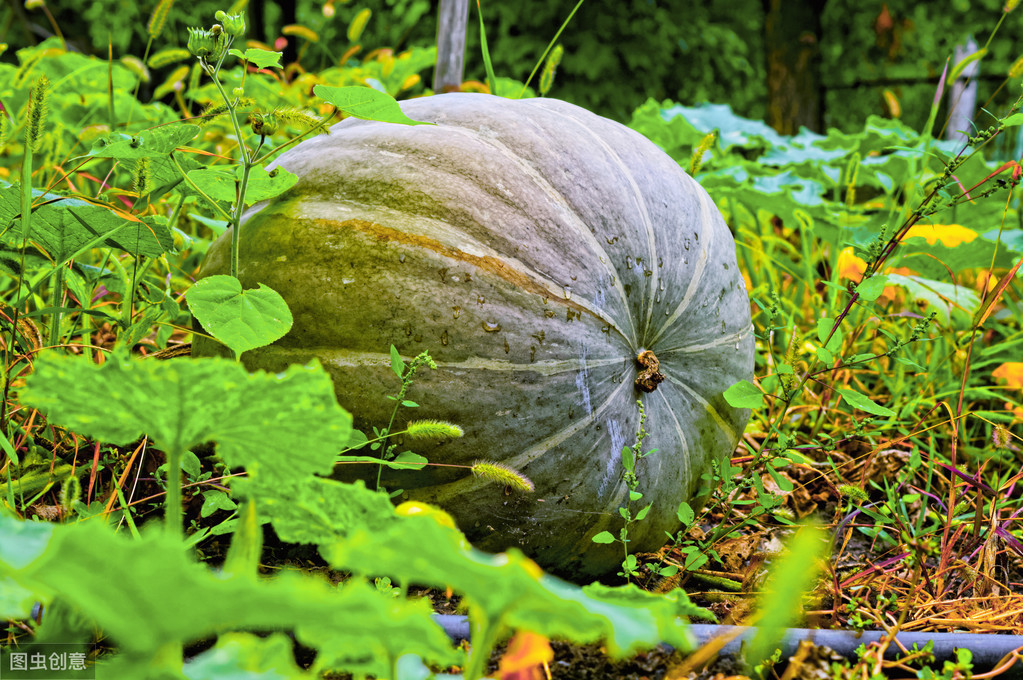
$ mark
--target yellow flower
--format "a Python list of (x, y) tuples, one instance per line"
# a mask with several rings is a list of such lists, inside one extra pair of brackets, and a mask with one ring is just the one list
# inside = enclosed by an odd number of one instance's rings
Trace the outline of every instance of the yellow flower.
[(1023, 389), (1023, 362), (1005, 362), (995, 369), (991, 375), (996, 378), (1005, 380), (1008, 387), (1018, 389)]
[(906, 238), (919, 237), (925, 239), (930, 246), (940, 241), (942, 245), (951, 248), (963, 243), (972, 242), (977, 236), (976, 232), (957, 224), (950, 224), (946, 225), (915, 225), (906, 233)]
[(852, 247), (847, 247), (840, 252), (837, 263), (838, 275), (840, 279), (860, 280), (865, 271), (867, 266), (865, 261), (855, 255)]

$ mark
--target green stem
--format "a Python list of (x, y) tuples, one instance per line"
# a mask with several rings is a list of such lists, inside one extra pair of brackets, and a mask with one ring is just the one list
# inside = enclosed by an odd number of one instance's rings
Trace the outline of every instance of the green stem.
[(477, 609), (470, 616), (471, 638), (470, 642), (471, 650), (469, 654), (467, 666), (464, 672), (464, 680), (478, 680), (484, 676), (490, 653), (496, 643), (499, 630), (500, 616), (496, 617), (493, 622), (482, 612)]
[(184, 451), (167, 451), (167, 499), (165, 505), (165, 514), (166, 528), (169, 535), (183, 538), (184, 533), (182, 523), (183, 514), (182, 505), (182, 495), (181, 491), (182, 483), (181, 463), (183, 458)]
[(242, 166), (242, 177), (238, 186), (236, 204), (231, 219), (232, 236), (231, 241), (230, 273), (232, 277), (238, 278), (238, 259), (240, 236), (240, 224), (241, 216), (244, 210), (246, 189), (252, 161), (243, 142), (243, 134), (236, 115), (236, 101), (229, 96), (219, 79), (218, 73), (215, 69), (211, 74), (211, 78), (227, 107), (230, 120), (239, 145), (239, 153)]
[(52, 287), (52, 305), (55, 310), (52, 315), (49, 342), (49, 346), (57, 346), (60, 341), (60, 329), (62, 318), (62, 314), (61, 310), (64, 290), (64, 275), (65, 269), (64, 265), (59, 265), (56, 274)]

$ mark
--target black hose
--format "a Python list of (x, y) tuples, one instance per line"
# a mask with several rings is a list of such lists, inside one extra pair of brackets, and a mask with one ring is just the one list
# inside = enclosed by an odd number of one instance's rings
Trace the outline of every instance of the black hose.
[[(972, 655), (973, 672), (982, 672), (993, 669), (1010, 652), (1023, 647), (1023, 636), (1013, 635), (962, 633), (924, 633), (902, 632), (895, 637), (899, 644), (893, 643), (886, 648), (885, 659), (894, 660), (903, 655), (900, 646), (911, 649), (914, 643), (920, 648), (932, 641), (936, 665), (956, 658), (956, 649), (969, 649)], [(794, 655), (800, 642), (806, 640), (829, 648), (839, 655), (851, 659), (857, 658), (856, 650), (862, 645), (879, 642), (884, 635), (883, 631), (869, 631), (857, 632), (838, 630), (804, 629), (788, 629), (781, 645), (783, 659)], [(703, 624), (691, 624), (691, 629), (700, 646), (718, 637), (733, 634), (738, 630), (743, 631), (722, 649), (718, 655), (733, 658), (740, 658), (742, 644), (749, 641), (756, 632), (756, 628)], [(458, 641), (470, 639), (470, 629), (466, 615), (435, 615), (435, 618), (453, 640)], [(1017, 659), (1010, 669), (998, 678), (1023, 678), (1023, 662)]]

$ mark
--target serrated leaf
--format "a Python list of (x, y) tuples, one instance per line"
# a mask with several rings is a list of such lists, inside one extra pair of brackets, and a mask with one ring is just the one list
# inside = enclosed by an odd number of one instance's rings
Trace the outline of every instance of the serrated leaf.
[(723, 395), (728, 404), (736, 408), (758, 409), (764, 406), (763, 392), (755, 385), (747, 380), (741, 380), (725, 390)]
[(868, 302), (872, 302), (879, 298), (888, 282), (888, 276), (880, 273), (860, 282), (856, 287), (856, 292), (862, 301)]
[(280, 67), (280, 59), (284, 53), (254, 48), (250, 48), (243, 52), (237, 49), (228, 50), (230, 54), (248, 62), (260, 69), (271, 67)]
[[(169, 643), (181, 643), (206, 638), (233, 629), (293, 629), (304, 644), (328, 652), (333, 662), (337, 648), (349, 645), (371, 659), (390, 659), (412, 652), (445, 666), (459, 661), (442, 629), (433, 621), (427, 604), (391, 598), (356, 580), (338, 589), (319, 579), (290, 572), (268, 580), (216, 573), (193, 561), (180, 541), (159, 532), (145, 532), (141, 540), (126, 539), (101, 521), (58, 526), (39, 557), (27, 565), (9, 557), (25, 551), (20, 541), (35, 543), (34, 531), (26, 532), (22, 523), (3, 514), (0, 518), (0, 568), (25, 588), (57, 597), (88, 619), (84, 629), (97, 625), (126, 653), (104, 666), (98, 677), (143, 677), (122, 672), (125, 664), (139, 657), (149, 658)], [(373, 673), (389, 673), (379, 663)], [(350, 669), (360, 672), (366, 667), (354, 665)]]
[(892, 417), (896, 415), (896, 412), (877, 404), (866, 396), (850, 388), (839, 388), (838, 391), (849, 404), (853, 407), (871, 414), (881, 416)]
[(294, 365), (282, 374), (248, 373), (239, 362), (218, 358), (171, 361), (134, 360), (121, 353), (111, 354), (101, 367), (83, 357), (61, 356), (45, 352), (34, 362), (34, 371), (18, 395), (23, 403), (46, 412), (49, 422), (115, 445), (128, 445), (147, 433), (163, 450), (182, 451), (210, 441), (217, 442), (219, 455), (229, 467), (247, 467), (251, 476), (263, 475), (281, 481), (316, 474), (330, 474), (339, 446), (350, 438), (351, 416), (337, 404), (331, 379), (316, 361), (307, 366)]
[(403, 113), (397, 101), (389, 95), (369, 87), (352, 86), (338, 87), (322, 85), (316, 85), (313, 89), (314, 94), (336, 107), (341, 111), (355, 118), (400, 124), (413, 125), (434, 124), (426, 122), (413, 120)]
[[(490, 555), (469, 547), (460, 531), (439, 524), (433, 517), (412, 515), (377, 532), (358, 532), (342, 542), (321, 546), (320, 552), (334, 568), (353, 568), (368, 576), (388, 576), (397, 582), (412, 582), (438, 588), (450, 587), (472, 603), (474, 616), (486, 617), (493, 626), (530, 630), (548, 637), (564, 637), (583, 644), (603, 640), (611, 656), (620, 657), (663, 642), (687, 648), (691, 643), (685, 624), (677, 619), (677, 604), (673, 602), (663, 610), (617, 599), (610, 595), (592, 594), (564, 581), (544, 574), (536, 564), (513, 548), (500, 555)], [(652, 596), (643, 603), (650, 605), (658, 597)]]
[(197, 281), (186, 294), (186, 299), (193, 315), (214, 338), (231, 348), (237, 357), (247, 350), (268, 345), (287, 334), (293, 323), (293, 317), (285, 301), (277, 292), (262, 284), (256, 289), (242, 290), (241, 282), (237, 278), (227, 275), (214, 275)]

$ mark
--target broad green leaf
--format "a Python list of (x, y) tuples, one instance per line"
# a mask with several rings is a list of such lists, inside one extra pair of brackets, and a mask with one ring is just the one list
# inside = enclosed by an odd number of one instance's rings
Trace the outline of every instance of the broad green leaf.
[(816, 353), (819, 359), (824, 363), (829, 365), (833, 363), (834, 359), (832, 353), (823, 347), (816, 347)]
[[(268, 172), (263, 166), (254, 166), (250, 170), (245, 198), (245, 202), (247, 206), (276, 196), (288, 190), (297, 183), (299, 177), (280, 166)], [(237, 183), (241, 181), (241, 167), (232, 170), (228, 168), (204, 168), (188, 172), (188, 178), (212, 199), (234, 203), (237, 197)]]
[(802, 526), (789, 542), (787, 552), (772, 564), (764, 596), (759, 605), (761, 614), (755, 635), (746, 651), (746, 663), (751, 667), (760, 663), (774, 651), (786, 632), (786, 628), (793, 627), (798, 622), (802, 609), (802, 596), (811, 589), (819, 569), (819, 559), (829, 543), (820, 528), (811, 526)]
[[(825, 342), (835, 325), (835, 319), (825, 317), (818, 320), (817, 327), (817, 334), (821, 343)], [(844, 337), (841, 328), (837, 328), (825, 347), (832, 352), (838, 351), (841, 347)]]
[(685, 648), (691, 643), (686, 627), (674, 615), (667, 617), (655, 608), (626, 605), (591, 596), (574, 585), (547, 575), (533, 562), (514, 549), (498, 555), (490, 555), (468, 547), (462, 534), (456, 530), (442, 525), (431, 516), (411, 515), (376, 532), (358, 531), (343, 542), (320, 546), (320, 552), (334, 568), (355, 570), (368, 576), (389, 576), (394, 580), (441, 588), (450, 587), (465, 597), (473, 609), (473, 615), (485, 617), (491, 625), (505, 625), (512, 629), (526, 629), (548, 637), (564, 637), (583, 644), (603, 640), (612, 656), (620, 657), (662, 642)]
[[(0, 572), (16, 580), (21, 586), (38, 593), (60, 598), (97, 624), (126, 653), (121, 662), (130, 661), (130, 656), (148, 656), (168, 644), (203, 639), (229, 630), (250, 629), (293, 629), (305, 644), (327, 650), (334, 659), (338, 648), (360, 649), (370, 659), (389, 659), (413, 652), (441, 666), (459, 661), (442, 629), (433, 622), (428, 604), (391, 598), (358, 581), (337, 589), (320, 579), (288, 572), (270, 581), (216, 573), (193, 561), (179, 541), (159, 532), (148, 532), (138, 541), (122, 537), (100, 521), (56, 526), (43, 554), (26, 566), (8, 562), (7, 554), (21, 552), (22, 522), (0, 515)], [(114, 673), (119, 662), (115, 660), (99, 677), (139, 677)], [(366, 660), (352, 670), (363, 671)], [(372, 670), (387, 672), (379, 663)]]
[(256, 289), (243, 290), (240, 281), (235, 277), (227, 275), (214, 275), (197, 281), (186, 294), (186, 299), (193, 315), (211, 335), (231, 349), (238, 358), (246, 350), (268, 345), (286, 335), (293, 323), (293, 318), (286, 302), (276, 291), (262, 284)]
[(728, 404), (736, 408), (744, 408), (755, 409), (764, 407), (763, 392), (752, 383), (747, 380), (741, 380), (725, 390), (724, 397)]
[(600, 532), (592, 537), (592, 542), (600, 544), (609, 544), (614, 543), (615, 539), (614, 535), (609, 532), (605, 530)]
[(341, 111), (353, 117), (368, 120), (410, 125), (433, 124), (428, 122), (411, 120), (402, 112), (398, 103), (389, 95), (369, 87), (354, 86), (336, 87), (317, 84), (313, 89), (314, 94), (335, 106)]
[(251, 475), (284, 481), (314, 474), (330, 474), (338, 448), (350, 437), (351, 416), (337, 404), (330, 378), (318, 363), (291, 366), (284, 374), (249, 373), (237, 362), (220, 358), (161, 361), (132, 359), (121, 353), (113, 353), (101, 367), (84, 358), (43, 352), (35, 362), (34, 371), (19, 394), (23, 403), (47, 413), (48, 422), (112, 444), (127, 445), (147, 433), (163, 450), (182, 451), (211, 440), (218, 443), (218, 452), (229, 467), (246, 467)]
[[(33, 202), (36, 206), (32, 212), (30, 239), (40, 245), (55, 259), (62, 262), (91, 247), (113, 247), (130, 253), (156, 257), (173, 248), (173, 239), (166, 225), (166, 218), (149, 216), (141, 219), (81, 199), (48, 194), (33, 190)], [(22, 237), (20, 223), (20, 184), (0, 189), (0, 227), (11, 225), (2, 238), (9, 244), (19, 245)]]
[(892, 417), (897, 414), (893, 411), (877, 404), (866, 396), (856, 391), (849, 388), (839, 388), (838, 391), (849, 404), (855, 408), (875, 415), (882, 416)]
[(254, 48), (249, 48), (243, 52), (237, 49), (228, 50), (230, 54), (249, 62), (259, 68), (276, 67), (280, 67), (280, 59), (283, 53)]
[(883, 292), (888, 280), (887, 275), (881, 274), (875, 274), (875, 275), (860, 282), (856, 287), (856, 291), (862, 301), (869, 302), (875, 301)]
[(299, 669), (294, 662), (293, 640), (283, 633), (273, 633), (268, 637), (260, 637), (250, 633), (229, 633), (218, 636), (216, 645), (192, 658), (183, 667), (184, 676), (191, 680), (313, 680), (314, 676)]
[(289, 543), (328, 544), (342, 539), (357, 530), (376, 531), (398, 520), (387, 492), (367, 489), (361, 480), (350, 484), (327, 478), (311, 476), (300, 480), (263, 479), (258, 481), (236, 480), (232, 486), (239, 489), (247, 496), (257, 499), (257, 510), (261, 518), (269, 519), (279, 537)]
[(910, 275), (888, 274), (889, 284), (905, 288), (909, 294), (919, 301), (925, 301), (931, 310), (935, 311), (941, 324), (948, 325), (953, 309), (961, 309), (968, 315), (972, 316), (980, 307), (980, 300), (976, 292), (968, 287), (932, 280)]
[(194, 139), (200, 130), (199, 126), (188, 124), (176, 124), (154, 128), (132, 135), (121, 133), (114, 133), (94, 142), (87, 156), (128, 160), (143, 158), (156, 158), (169, 155), (172, 151)]
[(1015, 113), (1001, 120), (1005, 127), (1009, 127), (1019, 125), (1023, 122), (1023, 113)]

